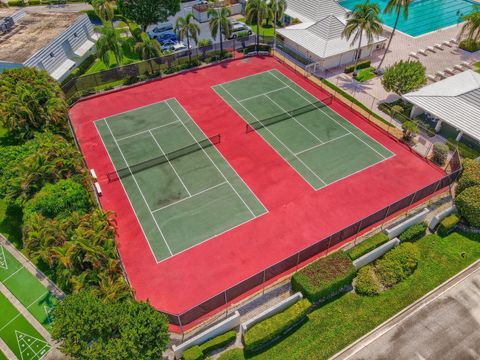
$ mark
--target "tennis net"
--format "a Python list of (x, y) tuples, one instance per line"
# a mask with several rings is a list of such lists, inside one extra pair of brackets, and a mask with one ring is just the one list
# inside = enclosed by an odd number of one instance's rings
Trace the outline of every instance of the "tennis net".
[(250, 123), (246, 125), (246, 134), (254, 131), (277, 123), (286, 120), (291, 119), (295, 117), (318, 109), (331, 104), (333, 101), (333, 94), (325, 99), (314, 102), (293, 110), (287, 112)]
[(208, 138), (163, 155), (117, 170), (106, 174), (109, 182), (112, 182), (150, 168), (167, 162), (184, 156), (209, 147), (220, 143), (221, 138), (220, 134)]

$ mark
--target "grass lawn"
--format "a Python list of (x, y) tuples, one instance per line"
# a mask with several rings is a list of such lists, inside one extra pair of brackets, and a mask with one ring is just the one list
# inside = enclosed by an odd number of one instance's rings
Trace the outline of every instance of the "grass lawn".
[(327, 359), (439, 285), (475, 261), (480, 258), (480, 235), (469, 235), (465, 236), (455, 233), (443, 238), (434, 235), (429, 235), (416, 242), (421, 252), (421, 257), (416, 271), (409, 278), (392, 288), (375, 297), (360, 296), (354, 293), (348, 293), (334, 299), (309, 314), (309, 320), (294, 333), (262, 353), (252, 357), (256, 359)]
[[(117, 67), (116, 61), (114, 55), (110, 51), (109, 57), (110, 63), (108, 67), (102, 60), (98, 59), (94, 62), (92, 66), (84, 74), (90, 74), (98, 72), (112, 68)], [(130, 48), (128, 51), (124, 51), (123, 57), (122, 57), (120, 65), (126, 65), (131, 63), (136, 62), (141, 60), (139, 56), (133, 51), (134, 42), (133, 38), (126, 39), (129, 43)]]
[(370, 68), (367, 68), (359, 70), (357, 75), (355, 78), (357, 81), (362, 82), (368, 81), (376, 76), (373, 71), (376, 69), (372, 67), (368, 67)]
[[(274, 30), (272, 22), (271, 23), (270, 21), (268, 25), (266, 25), (265, 20), (262, 25), (260, 27), (260, 32), (258, 32), (258, 29), (256, 24), (246, 24), (251, 27), (251, 28), (254, 33), (258, 33), (263, 36), (272, 37), (274, 36)], [(239, 18), (238, 21), (246, 23), (245, 18)]]

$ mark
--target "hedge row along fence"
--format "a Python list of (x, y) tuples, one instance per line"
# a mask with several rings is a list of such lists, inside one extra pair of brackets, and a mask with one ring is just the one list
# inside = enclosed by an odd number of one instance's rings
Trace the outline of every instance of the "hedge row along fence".
[(381, 232), (374, 235), (347, 251), (347, 253), (350, 257), (352, 261), (357, 259), (370, 252), (380, 246), (389, 241), (388, 237), (385, 233)]
[(223, 334), (211, 339), (200, 345), (196, 345), (184, 351), (182, 356), (184, 360), (200, 360), (205, 358), (209, 354), (218, 349), (220, 349), (232, 343), (236, 340), (236, 333), (233, 329)]

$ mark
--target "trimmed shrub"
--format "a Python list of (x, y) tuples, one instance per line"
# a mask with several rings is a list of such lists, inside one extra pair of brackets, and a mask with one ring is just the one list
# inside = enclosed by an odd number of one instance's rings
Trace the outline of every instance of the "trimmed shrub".
[[(370, 67), (371, 63), (371, 60), (366, 60), (358, 62), (357, 69), (358, 70)], [(351, 73), (353, 72), (355, 68), (355, 64), (351, 64), (346, 66), (344, 72), (347, 73)]]
[(375, 271), (375, 267), (371, 265), (366, 266), (361, 268), (358, 272), (358, 274), (355, 280), (355, 289), (357, 293), (362, 295), (371, 296), (378, 295), (382, 289), (382, 285)]
[(375, 267), (380, 281), (383, 286), (387, 288), (392, 286), (398, 283), (404, 279), (403, 269), (400, 263), (393, 261), (389, 259), (381, 259), (377, 262)]
[(444, 165), (445, 161), (447, 160), (449, 149), (447, 145), (443, 143), (438, 142), (434, 143), (433, 148), (432, 161), (439, 165)]
[(443, 219), (439, 224), (437, 232), (439, 236), (444, 237), (448, 235), (458, 223), (460, 220), (459, 216), (457, 214), (453, 214)]
[(458, 194), (460, 193), (468, 187), (480, 185), (480, 162), (470, 159), (465, 159), (463, 162), (463, 171), (461, 176), (458, 182), (457, 193)]
[(366, 254), (385, 243), (389, 240), (388, 236), (382, 232), (380, 232), (365, 240), (356, 246), (347, 251), (347, 253), (352, 260), (355, 260)]
[(200, 360), (204, 359), (204, 355), (202, 351), (198, 345), (196, 345), (192, 347), (183, 352), (183, 354), (182, 356), (184, 360)]
[(15, 7), (22, 7), (26, 5), (26, 3), (20, 0), (21, 1), (17, 1), (13, 0), (15, 1), (8, 1), (8, 6)]
[(201, 351), (205, 354), (207, 354), (213, 351), (224, 347), (235, 341), (236, 337), (236, 331), (235, 333), (234, 329), (223, 334), (211, 339), (204, 343), (200, 345), (200, 347)]
[(459, 48), (469, 52), (475, 52), (479, 50), (480, 50), (480, 41), (476, 41), (473, 39), (464, 39), (466, 40), (462, 40), (459, 44)]
[(480, 186), (473, 186), (467, 188), (460, 193), (457, 197), (455, 201), (458, 211), (463, 218), (472, 226), (476, 227), (480, 227)]
[(417, 224), (410, 227), (406, 230), (398, 237), (401, 242), (412, 242), (416, 241), (426, 235), (427, 225), (424, 223), (419, 223), (421, 224)]
[(245, 345), (245, 351), (254, 352), (260, 350), (271, 342), (287, 332), (290, 329), (301, 321), (306, 317), (311, 304), (307, 299), (302, 299), (285, 310), (255, 325), (243, 334), (243, 341)]
[(338, 251), (316, 261), (294, 274), (292, 278), (292, 288), (296, 291), (301, 291), (306, 298), (313, 302), (317, 301), (335, 293), (351, 283), (356, 274), (356, 270), (349, 256), (343, 251)]
[(420, 256), (419, 251), (416, 245), (412, 243), (403, 243), (390, 251), (381, 259), (376, 262), (375, 267), (377, 276), (384, 287), (391, 287), (411, 275), (417, 267), (418, 260)]
[(225, 352), (218, 357), (218, 360), (244, 360), (245, 358), (243, 350), (239, 348), (234, 348), (236, 349), (232, 349)]

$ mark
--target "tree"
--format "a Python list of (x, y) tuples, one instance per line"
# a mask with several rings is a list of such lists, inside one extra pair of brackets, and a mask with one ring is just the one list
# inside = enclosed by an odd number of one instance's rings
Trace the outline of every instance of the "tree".
[(480, 186), (471, 186), (462, 191), (455, 199), (455, 203), (460, 214), (470, 225), (476, 227), (480, 227)]
[(387, 91), (391, 91), (401, 96), (406, 93), (416, 90), (423, 86), (427, 83), (426, 70), (422, 63), (416, 60), (406, 60), (408, 61), (401, 60), (385, 70), (382, 80), (382, 84)]
[(52, 313), (54, 320), (52, 332), (52, 337), (61, 343), (61, 351), (72, 358), (87, 360), (91, 359), (100, 360), (125, 359), (148, 360), (161, 358), (169, 340), (167, 317), (154, 309), (149, 303), (130, 301), (102, 301), (90, 292), (83, 291), (77, 294), (66, 296), (64, 300), (56, 306)]
[(122, 38), (119, 32), (114, 28), (112, 24), (104, 22), (102, 27), (100, 29), (100, 36), (96, 44), (96, 57), (103, 61), (105, 65), (110, 66), (111, 61), (110, 55), (113, 54), (115, 61), (116, 65), (121, 65), (124, 52), (125, 43)]
[(190, 37), (196, 44), (198, 41), (198, 36), (200, 33), (200, 29), (199, 25), (191, 21), (194, 19), (192, 13), (188, 13), (185, 17), (181, 17), (177, 18), (175, 25), (175, 30), (179, 39), (183, 41), (185, 38), (187, 41), (187, 47), (188, 51), (189, 61), (191, 61), (191, 54)]
[(408, 143), (412, 141), (415, 136), (418, 132), (418, 125), (413, 121), (407, 121), (402, 124), (403, 136), (404, 141), (408, 142)]
[(462, 17), (462, 20), (466, 23), (464, 23), (458, 36), (459, 40), (466, 36), (466, 39), (472, 41), (476, 42), (480, 41), (480, 5), (476, 5), (470, 13)]
[(394, 25), (386, 48), (381, 61), (377, 69), (380, 70), (390, 46), (398, 24), (402, 10), (403, 12), (404, 19), (408, 19), (408, 13), (410, 4), (412, 0), (389, 0), (384, 10), (384, 14), (391, 14), (394, 10), (396, 13), (396, 17)]
[(134, 48), (135, 52), (139, 55), (141, 59), (146, 60), (156, 57), (158, 57), (162, 54), (161, 47), (159, 43), (156, 39), (151, 39), (146, 33), (142, 33), (140, 37), (141, 40), (135, 44)]
[(357, 74), (357, 68), (358, 62), (361, 56), (361, 51), (363, 36), (365, 35), (367, 38), (368, 47), (374, 41), (374, 37), (383, 34), (383, 28), (379, 16), (380, 10), (377, 4), (372, 4), (367, 1), (363, 4), (357, 4), (354, 8), (352, 12), (348, 13), (346, 26), (342, 32), (342, 36), (349, 40), (353, 37), (351, 44), (354, 45), (358, 40), (358, 46), (355, 58), (355, 65), (353, 73), (354, 78)]
[(268, 5), (265, 0), (248, 0), (246, 7), (246, 19), (247, 23), (256, 23), (257, 27), (256, 40), (256, 49), (258, 52), (259, 44), (259, 37), (260, 27), (263, 22), (266, 18), (272, 17), (272, 9)]
[(216, 39), (218, 33), (219, 36), (220, 44), (220, 51), (223, 55), (223, 34), (228, 38), (230, 36), (231, 28), (230, 23), (228, 18), (231, 16), (231, 12), (229, 8), (223, 6), (220, 10), (213, 8), (208, 9), (209, 27), (210, 31), (213, 38)]
[(115, 7), (113, 3), (109, 0), (93, 0), (92, 3), (95, 13), (103, 22), (112, 22), (114, 17)]
[(270, 9), (273, 14), (274, 38), (274, 42), (276, 42), (276, 30), (277, 22), (282, 18), (287, 7), (287, 3), (286, 0), (271, 0), (268, 4), (268, 5)]
[(47, 72), (39, 70), (35, 68), (24, 67), (22, 68), (6, 70), (0, 74), (0, 120), (5, 128), (10, 132), (12, 136), (18, 139), (24, 140), (32, 138), (35, 132), (49, 129), (53, 132), (69, 136), (68, 122), (68, 110), (67, 105), (64, 99), (64, 95), (57, 81), (51, 78)]
[(117, 5), (120, 12), (128, 19), (139, 24), (144, 32), (146, 31), (148, 25), (167, 21), (168, 17), (174, 15), (180, 11), (180, 0), (118, 0)]
[(449, 150), (448, 146), (443, 143), (437, 142), (433, 144), (433, 153), (432, 158), (433, 162), (434, 162), (439, 165), (444, 165), (446, 160), (448, 156)]

